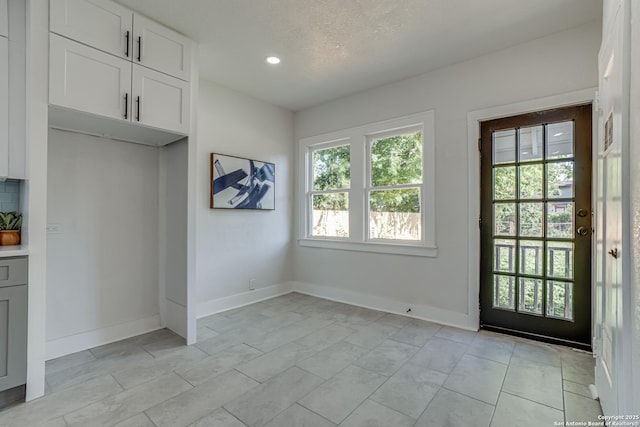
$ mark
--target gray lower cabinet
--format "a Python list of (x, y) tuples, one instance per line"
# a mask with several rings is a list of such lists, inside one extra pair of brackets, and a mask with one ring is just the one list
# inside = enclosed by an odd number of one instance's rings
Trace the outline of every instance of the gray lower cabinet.
[(0, 392), (26, 384), (27, 336), (27, 260), (25, 256), (16, 258), (0, 258)]

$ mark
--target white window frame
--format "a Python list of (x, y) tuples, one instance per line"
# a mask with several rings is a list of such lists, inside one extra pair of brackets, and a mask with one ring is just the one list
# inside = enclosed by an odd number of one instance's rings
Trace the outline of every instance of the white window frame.
[[(326, 248), (344, 250), (408, 255), (430, 257), (437, 256), (435, 225), (435, 116), (434, 109), (420, 113), (320, 135), (299, 139), (299, 236), (298, 241), (300, 246)], [(409, 187), (420, 187), (421, 199), (422, 239), (417, 241), (376, 239), (369, 239), (369, 210), (368, 195), (371, 188), (370, 146), (373, 140), (422, 130), (423, 145), (422, 172), (422, 184)], [(311, 154), (315, 150), (344, 145), (350, 145), (351, 176), (350, 188), (341, 192), (347, 191), (349, 199), (349, 238), (312, 236), (312, 213), (310, 195), (313, 183), (313, 174)], [(404, 185), (388, 187), (404, 188)]]

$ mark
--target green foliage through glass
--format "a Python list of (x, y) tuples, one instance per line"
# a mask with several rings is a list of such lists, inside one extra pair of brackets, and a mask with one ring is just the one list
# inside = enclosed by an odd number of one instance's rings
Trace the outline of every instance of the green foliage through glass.
[(350, 185), (350, 145), (345, 145), (313, 151), (313, 190), (349, 189)]

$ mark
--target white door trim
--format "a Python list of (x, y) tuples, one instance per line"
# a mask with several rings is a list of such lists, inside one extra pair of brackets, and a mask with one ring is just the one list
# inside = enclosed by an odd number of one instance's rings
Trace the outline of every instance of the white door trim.
[(480, 230), (478, 224), (480, 213), (480, 157), (478, 149), (478, 140), (480, 136), (480, 130), (479, 123), (482, 121), (532, 112), (593, 102), (597, 89), (593, 87), (577, 91), (505, 105), (472, 111), (467, 114), (468, 138), (468, 234), (469, 238), (468, 249), (468, 313), (470, 321), (475, 321), (475, 325), (479, 328), (480, 255)]

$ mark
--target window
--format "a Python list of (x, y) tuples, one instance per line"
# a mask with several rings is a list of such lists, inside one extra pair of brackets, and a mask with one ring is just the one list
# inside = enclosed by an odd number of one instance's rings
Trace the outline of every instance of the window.
[(333, 147), (314, 149), (311, 153), (312, 188), (310, 192), (310, 200), (312, 207), (312, 222), (311, 235), (318, 237), (349, 237), (349, 223), (348, 198), (350, 183), (350, 145), (342, 145)]
[(300, 140), (300, 151), (304, 174), (301, 187), (300, 245), (363, 251), (429, 256), (435, 256), (434, 191), (434, 112), (431, 111)]

